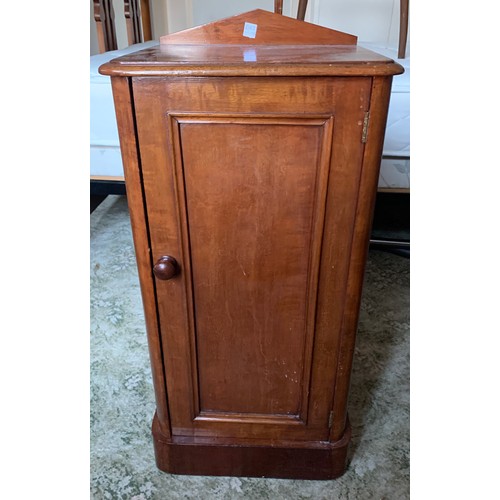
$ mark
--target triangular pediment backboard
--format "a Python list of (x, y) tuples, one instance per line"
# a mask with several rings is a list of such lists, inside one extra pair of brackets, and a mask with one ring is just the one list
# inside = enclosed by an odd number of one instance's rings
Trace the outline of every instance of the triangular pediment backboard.
[(348, 34), (263, 10), (258, 9), (249, 12), (160, 37), (160, 44), (197, 45), (213, 44), (268, 45), (356, 45), (358, 37)]

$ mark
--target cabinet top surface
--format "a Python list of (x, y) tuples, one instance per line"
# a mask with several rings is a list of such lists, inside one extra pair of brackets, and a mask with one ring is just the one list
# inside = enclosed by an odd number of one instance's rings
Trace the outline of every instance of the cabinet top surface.
[(159, 45), (112, 60), (99, 68), (101, 74), (113, 76), (362, 76), (393, 75), (403, 73), (403, 67), (391, 59), (356, 45), (302, 45), (298, 46), (288, 45), (271, 46), (237, 45)]
[(357, 40), (355, 36), (261, 10), (257, 10), (161, 37), (159, 46), (143, 50), (112, 60), (99, 68), (102, 74), (113, 76), (356, 76), (393, 75), (403, 73), (403, 68), (391, 59), (356, 45)]

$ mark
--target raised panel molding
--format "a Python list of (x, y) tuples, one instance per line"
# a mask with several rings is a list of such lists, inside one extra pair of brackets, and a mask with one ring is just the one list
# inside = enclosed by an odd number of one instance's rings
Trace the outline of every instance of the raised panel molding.
[[(171, 138), (182, 245), (186, 254), (182, 256), (190, 332), (193, 415), (192, 425), (218, 421), (262, 424), (283, 423), (293, 425), (307, 425), (309, 391), (315, 324), (316, 297), (333, 129), (333, 117), (329, 115), (270, 115), (169, 113), (167, 117)], [(222, 180), (231, 169), (236, 180), (233, 189), (242, 189), (252, 200), (257, 193), (270, 202), (262, 208), (270, 222), (264, 236), (258, 234), (252, 226), (252, 216), (263, 219), (265, 214), (258, 211), (245, 213), (246, 200), (239, 205), (237, 201), (228, 210), (241, 212), (234, 219), (218, 203), (227, 197), (213, 189), (208, 192), (204, 176), (211, 177), (211, 185), (223, 186)], [(218, 339), (230, 336), (231, 325), (222, 322), (244, 323), (246, 314), (259, 324), (268, 322), (272, 332), (264, 327), (255, 331), (260, 341), (243, 338), (240, 352), (247, 353), (248, 359), (223, 361), (228, 353)], [(251, 284), (251, 274), (258, 274), (258, 281), (265, 280), (265, 272), (273, 273), (278, 283), (267, 311), (264, 295), (248, 306), (248, 311), (230, 310), (232, 292), (241, 301), (242, 296), (254, 297), (256, 293)], [(295, 202), (302, 196), (308, 208), (297, 211), (297, 220), (290, 216), (286, 232), (272, 227), (271, 202), (279, 196), (293, 196)], [(284, 335), (292, 332), (294, 350), (283, 347), (283, 359), (266, 360), (266, 340), (275, 337), (282, 327)], [(295, 223), (297, 235), (308, 234), (307, 238), (296, 238), (296, 245), (302, 245), (305, 255), (295, 248), (299, 262), (281, 262), (277, 237), (292, 237)], [(239, 362), (247, 379), (225, 381), (224, 363), (230, 363), (233, 372)], [(266, 372), (269, 392), (280, 388), (281, 393), (270, 398), (265, 389), (254, 386), (255, 377), (262, 371)], [(304, 167), (300, 161), (300, 148), (291, 149), (280, 145), (280, 140), (297, 142), (301, 140), (310, 147), (304, 151)], [(260, 238), (259, 244), (247, 252), (238, 248), (236, 236), (240, 230), (242, 242)], [(239, 141), (234, 147), (243, 158), (232, 163), (230, 141), (237, 136)], [(296, 179), (298, 168), (302, 168), (304, 184), (297, 183), (287, 186), (287, 179)], [(286, 211), (278, 202), (276, 220), (286, 220)], [(296, 193), (280, 194), (280, 187), (295, 189)], [(276, 356), (278, 345), (267, 346), (269, 352)], [(276, 318), (270, 314), (284, 306), (284, 312)], [(218, 325), (213, 324), (213, 318), (226, 318)], [(294, 248), (287, 248), (282, 253), (294, 255)], [(272, 381), (273, 366), (280, 378)], [(225, 243), (234, 257), (224, 254)], [(294, 174), (286, 176), (287, 168), (295, 168)], [(219, 232), (211, 237), (210, 224)], [(259, 144), (259, 152), (251, 142), (253, 137)], [(205, 225), (204, 214), (214, 219)], [(222, 333), (208, 338), (218, 327)], [(240, 169), (248, 169), (248, 174), (237, 174)], [(303, 290), (303, 296), (299, 299), (296, 290)], [(280, 156), (273, 159), (273, 147)], [(289, 306), (271, 302), (278, 299)], [(214, 182), (213, 177), (219, 175), (221, 182)], [(269, 178), (258, 178), (270, 171)], [(201, 137), (206, 137), (199, 150)], [(295, 322), (288, 317), (295, 313)], [(198, 325), (205, 327), (200, 333)], [(290, 364), (290, 374), (285, 368)]]

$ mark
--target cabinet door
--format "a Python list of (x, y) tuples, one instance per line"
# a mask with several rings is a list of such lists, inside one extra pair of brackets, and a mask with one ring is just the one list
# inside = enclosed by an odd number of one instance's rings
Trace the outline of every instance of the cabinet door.
[(341, 79), (315, 78), (200, 78), (194, 79), (136, 78), (133, 87), (142, 173), (147, 207), (152, 264), (165, 254), (177, 259), (180, 271), (172, 280), (156, 280), (156, 295), (166, 376), (172, 435), (307, 440), (328, 440), (343, 306), (363, 148), (361, 133), (364, 113), (368, 107), (370, 80), (366, 78)]

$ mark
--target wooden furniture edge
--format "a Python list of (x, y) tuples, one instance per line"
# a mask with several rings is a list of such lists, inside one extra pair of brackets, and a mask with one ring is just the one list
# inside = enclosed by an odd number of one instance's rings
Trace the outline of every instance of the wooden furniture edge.
[(323, 480), (334, 479), (342, 475), (346, 469), (347, 450), (351, 437), (351, 427), (348, 421), (341, 437), (335, 442), (313, 441), (294, 442), (284, 441), (241, 440), (216, 438), (202, 439), (182, 436), (178, 437), (165, 436), (161, 431), (158, 417), (155, 413), (152, 425), (153, 440), (156, 462), (159, 469), (167, 473), (195, 475), (253, 477), (305, 479), (310, 480)]
[(291, 64), (271, 64), (217, 65), (209, 66), (184, 64), (180, 65), (143, 65), (121, 64), (113, 60), (99, 67), (100, 74), (111, 76), (183, 76), (204, 77), (237, 76), (303, 76), (307, 77), (320, 76), (390, 76), (403, 73), (405, 68), (393, 61), (385, 63), (308, 64), (304, 64), (299, 66)]
[(154, 390), (156, 397), (156, 405), (162, 434), (170, 437), (170, 427), (165, 377), (160, 334), (156, 308), (156, 290), (153, 278), (148, 229), (146, 204), (142, 186), (139, 147), (137, 141), (136, 126), (132, 106), (133, 98), (129, 79), (125, 77), (113, 77), (111, 80), (125, 177), (127, 189), (127, 198), (139, 276), (148, 340), (150, 359), (152, 369)]
[[(331, 441), (338, 440), (342, 434), (347, 423), (347, 404), (354, 349), (358, 323), (364, 277), (374, 211), (386, 123), (392, 81), (390, 77), (373, 77), (370, 104), (370, 116), (367, 139), (363, 156), (362, 172), (356, 211), (356, 221), (353, 235), (352, 250), (347, 283), (347, 299), (338, 349), (339, 354), (333, 405), (334, 421), (330, 435)], [(370, 218), (358, 216), (360, 212), (372, 214)]]

